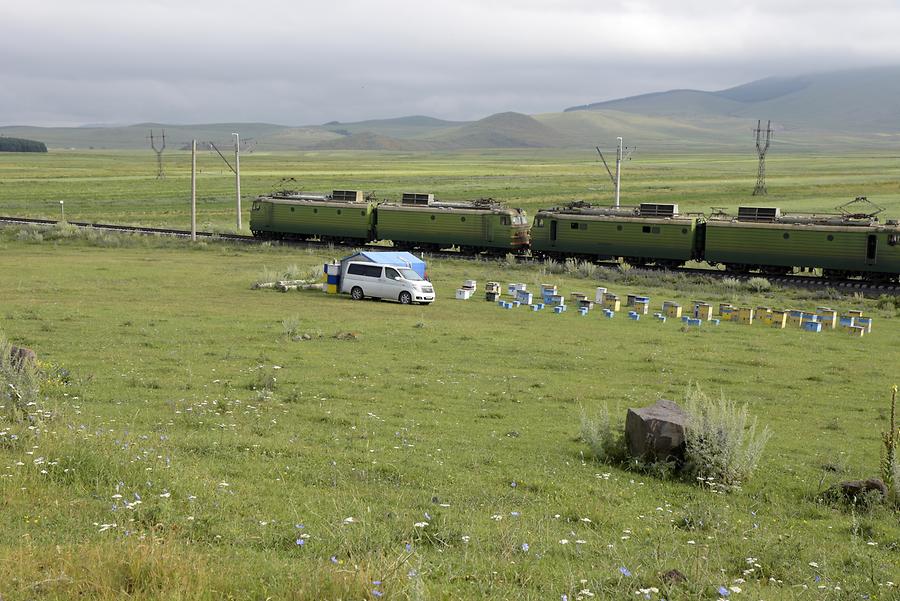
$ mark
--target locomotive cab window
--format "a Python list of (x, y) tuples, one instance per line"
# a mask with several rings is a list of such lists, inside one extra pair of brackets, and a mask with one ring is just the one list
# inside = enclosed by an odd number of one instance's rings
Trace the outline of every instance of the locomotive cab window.
[(535, 220), (534, 225), (535, 227), (539, 228), (543, 228), (544, 226), (544, 220), (543, 218), (539, 218)]
[(526, 216), (522, 214), (517, 214), (512, 217), (512, 224), (518, 226), (523, 225), (527, 225), (528, 223)]
[(892, 234), (888, 236), (888, 245), (893, 246), (900, 244), (900, 234)]
[(500, 219), (501, 225), (507, 226), (511, 225), (511, 220), (509, 215), (502, 215)]
[(642, 228), (642, 232), (645, 233), (650, 233), (651, 231), (651, 227), (649, 226), (643, 226)]
[(573, 221), (570, 225), (570, 228), (574, 230), (580, 229), (579, 228), (579, 224), (574, 222)]
[(642, 232), (644, 233), (648, 233), (659, 234), (661, 230), (660, 231), (660, 227), (656, 226), (642, 226)]

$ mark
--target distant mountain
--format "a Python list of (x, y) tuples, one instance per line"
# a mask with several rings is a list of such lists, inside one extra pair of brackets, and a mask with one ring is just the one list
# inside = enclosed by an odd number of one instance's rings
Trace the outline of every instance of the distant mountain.
[(294, 127), (265, 123), (232, 123), (185, 125), (147, 124), (61, 128), (0, 126), (0, 135), (41, 140), (50, 148), (149, 150), (148, 131), (166, 130), (168, 148), (179, 149), (193, 139), (231, 144), (231, 132), (240, 132), (241, 139), (260, 151), (319, 149), (424, 151), (446, 149), (574, 147), (611, 146), (619, 135), (630, 145), (658, 151), (745, 151), (752, 146), (751, 130), (758, 119), (773, 121), (776, 147), (788, 147), (794, 150), (900, 148), (900, 66), (762, 79), (719, 91), (707, 91), (683, 89), (658, 92), (571, 107), (562, 112), (529, 116), (513, 112), (498, 113), (477, 121), (449, 121), (421, 115), (343, 123), (334, 121), (320, 125)]
[(877, 135), (886, 134), (896, 136), (900, 131), (900, 66), (895, 66), (820, 73), (795, 77), (766, 78), (724, 90), (708, 92), (693, 90), (673, 90), (567, 108), (565, 112), (609, 110), (652, 116), (675, 117), (688, 117), (694, 120), (706, 120), (717, 117), (747, 120), (770, 119), (786, 132), (797, 132), (809, 137), (822, 137), (834, 132)]
[(492, 115), (483, 119), (455, 128), (445, 130), (432, 136), (433, 140), (438, 141), (455, 148), (501, 148), (552, 147), (565, 146), (568, 142), (565, 135), (527, 115), (513, 112), (506, 112)]

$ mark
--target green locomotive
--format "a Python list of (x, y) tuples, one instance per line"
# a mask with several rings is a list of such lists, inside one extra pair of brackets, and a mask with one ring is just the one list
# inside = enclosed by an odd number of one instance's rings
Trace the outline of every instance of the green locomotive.
[(377, 240), (391, 240), (396, 248), (406, 249), (435, 250), (456, 246), (464, 253), (485, 252), (495, 254), (527, 251), (529, 244), (529, 222), (523, 209), (508, 208), (490, 198), (468, 202), (444, 202), (435, 200), (433, 194), (404, 193), (400, 204), (381, 204), (377, 207), (376, 226)]
[(702, 251), (702, 218), (697, 215), (679, 213), (677, 204), (644, 203), (637, 207), (598, 207), (582, 201), (577, 201), (566, 206), (541, 210), (536, 214), (531, 234), (533, 252), (536, 256), (562, 259), (573, 257), (592, 261), (622, 258), (631, 265), (641, 266), (651, 264), (673, 267), (698, 258)]
[(251, 208), (250, 229), (254, 236), (269, 239), (304, 240), (315, 237), (323, 241), (353, 244), (365, 244), (374, 238), (375, 202), (366, 199), (362, 191), (335, 190), (330, 194), (313, 194), (298, 192), (286, 192), (255, 198)]
[(790, 273), (795, 268), (810, 270), (821, 268), (825, 277), (863, 276), (872, 279), (895, 279), (900, 272), (900, 227), (895, 219), (880, 224), (874, 214), (796, 214), (782, 213), (778, 207), (740, 207), (736, 217), (722, 213), (712, 215), (706, 224), (704, 258), (711, 265), (722, 264), (734, 271), (758, 270), (770, 274)]

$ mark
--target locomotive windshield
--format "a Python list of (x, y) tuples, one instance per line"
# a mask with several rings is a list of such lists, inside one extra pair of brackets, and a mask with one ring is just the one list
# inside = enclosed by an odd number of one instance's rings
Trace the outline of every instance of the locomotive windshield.
[(517, 226), (528, 225), (527, 217), (523, 214), (516, 214), (512, 216), (512, 224)]

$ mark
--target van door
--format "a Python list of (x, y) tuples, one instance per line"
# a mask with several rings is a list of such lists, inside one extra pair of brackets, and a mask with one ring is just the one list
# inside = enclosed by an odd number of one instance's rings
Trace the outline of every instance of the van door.
[(382, 279), (383, 269), (381, 266), (371, 265), (366, 265), (366, 288), (364, 288), (367, 296), (383, 297), (388, 293)]
[(869, 234), (867, 238), (866, 253), (866, 265), (875, 265), (877, 257), (877, 234)]
[(398, 271), (390, 267), (385, 267), (383, 276), (380, 283), (384, 290), (383, 297), (393, 299), (395, 300), (399, 298), (399, 294), (404, 288), (404, 280), (401, 278), (398, 282), (395, 278), (401, 277)]

